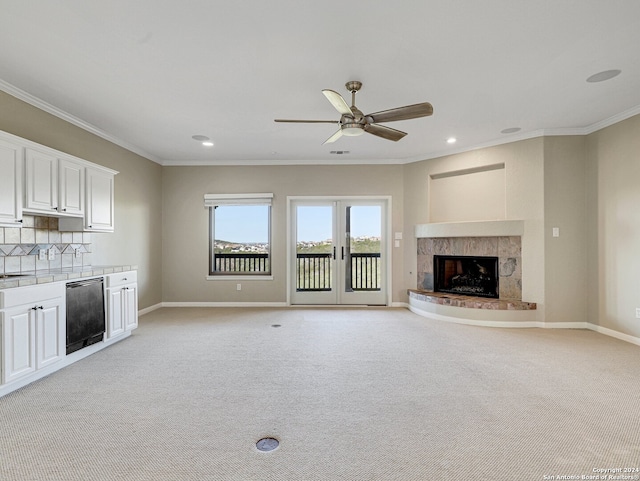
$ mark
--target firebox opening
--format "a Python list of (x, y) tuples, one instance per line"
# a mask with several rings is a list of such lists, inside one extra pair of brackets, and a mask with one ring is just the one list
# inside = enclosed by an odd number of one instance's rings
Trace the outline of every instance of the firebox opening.
[(434, 291), (481, 297), (499, 298), (498, 271), (498, 258), (487, 256), (448, 256), (434, 255)]

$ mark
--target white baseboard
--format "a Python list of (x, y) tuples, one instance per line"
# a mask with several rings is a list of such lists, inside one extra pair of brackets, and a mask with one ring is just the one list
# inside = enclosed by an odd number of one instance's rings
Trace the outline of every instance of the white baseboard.
[(640, 338), (619, 332), (611, 329), (596, 325), (592, 324), (588, 324), (588, 329), (593, 330), (602, 334), (624, 341), (640, 346)]
[(163, 302), (161, 307), (286, 307), (288, 306), (286, 302)]
[(147, 314), (163, 307), (162, 303), (158, 303), (158, 304), (153, 305), (138, 311), (138, 315), (141, 316)]
[(403, 302), (392, 302), (390, 305), (390, 307), (399, 308), (404, 308), (409, 309), (410, 307), (409, 303)]
[(517, 328), (532, 328), (555, 329), (587, 329), (624, 341), (640, 346), (640, 338), (626, 334), (607, 328), (586, 322), (550, 322), (528, 321), (521, 322), (495, 321), (466, 319), (451, 317), (429, 312), (418, 308), (410, 304), (407, 309), (423, 317), (442, 321), (468, 325), (488, 327)]

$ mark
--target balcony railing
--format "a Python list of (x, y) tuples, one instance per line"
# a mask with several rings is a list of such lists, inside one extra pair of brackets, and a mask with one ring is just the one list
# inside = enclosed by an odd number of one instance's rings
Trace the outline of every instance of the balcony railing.
[[(333, 288), (332, 283), (332, 264), (333, 256), (329, 253), (298, 253), (296, 265), (296, 290), (301, 291), (329, 291)], [(375, 291), (381, 289), (381, 262), (380, 253), (350, 253), (351, 262), (345, 271), (346, 283), (351, 291)], [(265, 253), (246, 253), (216, 253), (214, 257), (214, 273), (235, 274), (266, 273), (270, 272), (269, 254)]]
[[(332, 254), (326, 253), (297, 253), (296, 286), (297, 291), (330, 291), (332, 287)], [(346, 284), (351, 291), (376, 291), (381, 289), (381, 264), (380, 253), (350, 253), (351, 263), (347, 267), (345, 274)]]
[(266, 253), (246, 253), (218, 253), (214, 254), (214, 273), (232, 273), (236, 274), (253, 273), (270, 273), (269, 255)]

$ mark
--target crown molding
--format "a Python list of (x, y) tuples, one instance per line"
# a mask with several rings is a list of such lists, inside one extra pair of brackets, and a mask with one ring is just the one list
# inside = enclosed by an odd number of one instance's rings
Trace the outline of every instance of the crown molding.
[(339, 158), (309, 160), (299, 159), (231, 159), (191, 160), (164, 160), (161, 165), (166, 166), (274, 166), (309, 165), (313, 166), (318, 165), (401, 165), (406, 162), (401, 159), (350, 159), (343, 156), (336, 156)]
[(74, 116), (0, 79), (0, 90), (42, 110), (128, 150), (163, 166), (249, 166), (272, 165), (401, 165), (438, 158), (545, 136), (579, 136), (588, 135), (634, 116), (640, 114), (640, 105), (614, 115), (608, 118), (585, 127), (546, 129), (540, 129), (529, 132), (511, 134), (503, 137), (485, 142), (464, 147), (436, 151), (413, 157), (401, 159), (351, 159), (344, 157), (313, 160), (291, 159), (258, 159), (226, 160), (215, 159), (209, 160), (171, 160), (161, 159), (152, 155), (140, 148), (116, 137), (81, 119)]
[(0, 89), (10, 95), (35, 107), (59, 118), (93, 134), (156, 163), (163, 164), (159, 159), (140, 148), (116, 137), (83, 120), (68, 113), (26, 92), (1, 79), (0, 80)]

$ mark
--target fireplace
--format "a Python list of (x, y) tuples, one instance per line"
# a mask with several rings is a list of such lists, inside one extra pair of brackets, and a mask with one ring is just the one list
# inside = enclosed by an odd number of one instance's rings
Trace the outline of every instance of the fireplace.
[(433, 255), (434, 291), (480, 297), (499, 298), (498, 267), (498, 257), (482, 256), (455, 256)]

